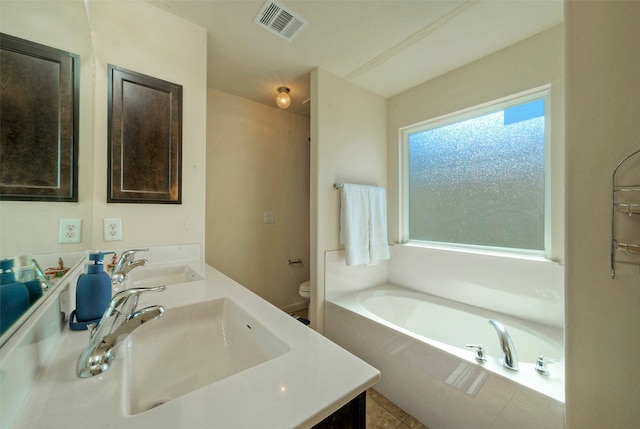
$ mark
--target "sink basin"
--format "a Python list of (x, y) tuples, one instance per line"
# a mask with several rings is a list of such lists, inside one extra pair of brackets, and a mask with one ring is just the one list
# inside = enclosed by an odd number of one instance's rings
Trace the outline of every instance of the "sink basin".
[(123, 346), (124, 367), (124, 395), (129, 415), (138, 414), (215, 382), (253, 367), (289, 352), (289, 347), (231, 299), (222, 298), (215, 300), (165, 310), (162, 317), (141, 327), (132, 333)]
[(174, 266), (146, 267), (136, 268), (128, 273), (125, 283), (127, 288), (138, 287), (152, 287), (164, 285), (190, 282), (204, 279), (188, 265), (176, 265)]

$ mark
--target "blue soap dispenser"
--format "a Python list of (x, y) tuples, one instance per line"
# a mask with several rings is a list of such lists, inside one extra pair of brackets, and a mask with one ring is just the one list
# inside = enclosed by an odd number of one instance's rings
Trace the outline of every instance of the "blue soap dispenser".
[(108, 306), (112, 297), (112, 289), (111, 278), (104, 270), (103, 265), (104, 255), (109, 254), (114, 252), (97, 252), (89, 255), (88, 259), (94, 262), (86, 265), (87, 272), (79, 276), (76, 289), (76, 308), (72, 313), (69, 321), (71, 329), (76, 330), (82, 330), (87, 329), (87, 325), (91, 323), (97, 324), (100, 320)]
[(16, 322), (25, 311), (30, 307), (30, 301), (29, 292), (26, 286), (22, 283), (16, 282), (13, 267), (14, 263), (12, 259), (5, 259), (0, 262), (0, 334), (4, 333), (12, 325)]

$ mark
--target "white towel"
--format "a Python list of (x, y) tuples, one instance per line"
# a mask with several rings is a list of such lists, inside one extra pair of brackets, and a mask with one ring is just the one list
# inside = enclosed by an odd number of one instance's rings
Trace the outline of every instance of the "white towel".
[(387, 239), (386, 216), (386, 198), (384, 188), (352, 184), (343, 184), (341, 195), (340, 232), (340, 241), (345, 247), (346, 266), (361, 265), (372, 265), (383, 259), (390, 259)]
[(369, 200), (370, 208), (369, 213), (370, 217), (369, 226), (369, 245), (370, 261), (369, 265), (377, 263), (380, 260), (390, 259), (390, 254), (387, 239), (386, 199), (385, 189), (380, 187), (369, 187)]

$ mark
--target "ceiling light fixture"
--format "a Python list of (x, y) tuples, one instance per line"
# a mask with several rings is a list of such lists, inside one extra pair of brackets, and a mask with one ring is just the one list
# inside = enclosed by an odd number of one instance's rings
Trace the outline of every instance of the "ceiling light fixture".
[(276, 97), (276, 103), (280, 109), (287, 109), (291, 103), (291, 99), (289, 95), (290, 89), (287, 87), (280, 87), (277, 89), (278, 93)]

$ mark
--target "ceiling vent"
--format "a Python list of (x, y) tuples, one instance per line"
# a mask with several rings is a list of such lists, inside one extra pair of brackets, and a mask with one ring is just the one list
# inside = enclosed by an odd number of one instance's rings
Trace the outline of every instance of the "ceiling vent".
[(298, 35), (308, 24), (306, 20), (291, 10), (276, 2), (267, 0), (254, 20), (254, 22), (262, 27), (288, 41), (295, 39)]

